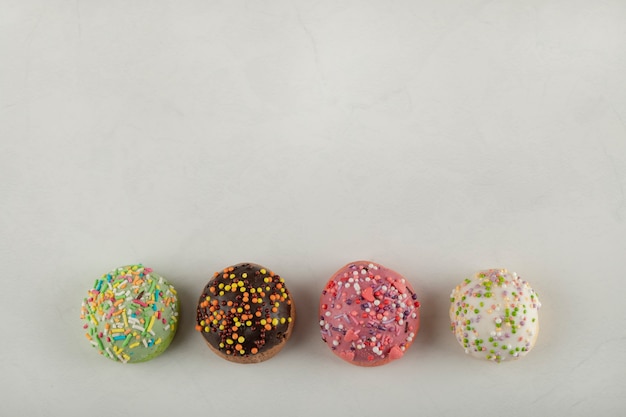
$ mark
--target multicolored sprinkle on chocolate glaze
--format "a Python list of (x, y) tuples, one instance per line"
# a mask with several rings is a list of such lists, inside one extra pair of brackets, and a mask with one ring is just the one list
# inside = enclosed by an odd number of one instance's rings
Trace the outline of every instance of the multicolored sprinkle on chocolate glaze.
[(539, 331), (538, 312), (541, 305), (537, 295), (527, 282), (505, 269), (490, 269), (477, 272), (472, 279), (466, 279), (452, 291), (450, 298), (451, 304), (450, 311), (451, 329), (460, 344), (470, 356), (499, 363), (503, 361), (517, 359), (526, 355), (534, 345)]
[(412, 343), (419, 328), (419, 302), (416, 295), (408, 281), (396, 272), (369, 261), (359, 261), (348, 264), (335, 273), (324, 288), (320, 301), (319, 315), (322, 338), (336, 355), (350, 363), (361, 366), (379, 366), (401, 357)]
[(116, 361), (131, 363), (147, 361), (161, 354), (168, 347), (176, 332), (178, 320), (179, 306), (176, 290), (164, 278), (139, 264), (118, 268), (102, 276), (95, 281), (93, 288), (88, 291), (88, 296), (83, 301), (81, 309), (81, 318), (84, 322), (83, 327), (86, 331), (86, 338), (102, 355)]
[(295, 319), (295, 307), (283, 278), (266, 268), (252, 263), (241, 263), (215, 273), (212, 279), (205, 287), (200, 297), (197, 309), (197, 321), (196, 330), (200, 332), (214, 352), (228, 360), (241, 363), (254, 363), (269, 359), (281, 349), (291, 334)]

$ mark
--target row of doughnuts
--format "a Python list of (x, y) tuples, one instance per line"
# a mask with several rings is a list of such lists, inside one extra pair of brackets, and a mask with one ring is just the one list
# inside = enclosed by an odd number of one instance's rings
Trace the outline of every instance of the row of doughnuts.
[[(420, 300), (409, 281), (397, 272), (371, 261), (357, 261), (345, 265), (330, 278), (322, 291), (319, 304), (319, 322), (321, 337), (335, 355), (352, 364), (362, 366), (379, 366), (402, 357), (417, 335), (420, 325)], [(241, 363), (253, 363), (265, 361), (280, 351), (292, 334), (295, 322), (295, 305), (283, 278), (269, 269), (253, 263), (240, 263), (216, 272), (203, 289), (196, 308), (196, 328), (212, 351), (226, 360)], [(147, 361), (163, 353), (173, 339), (179, 324), (179, 300), (175, 287), (151, 269), (138, 264), (118, 268), (97, 278), (81, 304), (81, 317), (86, 338), (100, 354), (115, 361), (130, 363)], [(538, 311), (541, 305), (537, 295), (527, 282), (505, 269), (481, 270), (452, 289), (449, 312), (452, 332), (467, 354), (497, 363), (517, 359), (526, 355), (534, 346), (538, 333)]]

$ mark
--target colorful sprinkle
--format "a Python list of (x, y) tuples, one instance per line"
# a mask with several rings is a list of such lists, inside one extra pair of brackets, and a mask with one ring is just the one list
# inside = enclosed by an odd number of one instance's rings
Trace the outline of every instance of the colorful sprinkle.
[[(113, 360), (131, 363), (145, 361), (157, 356), (165, 350), (173, 338), (178, 314), (178, 300), (174, 288), (161, 277), (141, 265), (132, 265), (118, 268), (95, 281), (93, 289), (88, 291), (88, 296), (82, 301), (81, 318), (84, 322), (82, 327), (88, 329), (87, 335), (92, 338), (91, 344), (98, 349), (99, 353)], [(161, 342), (155, 344), (155, 337)], [(159, 320), (162, 316), (164, 321)]]
[(337, 356), (353, 364), (365, 366), (381, 365), (403, 356), (405, 351), (411, 344), (419, 328), (419, 303), (416, 295), (408, 281), (396, 272), (374, 263), (366, 261), (361, 261), (346, 265), (333, 275), (322, 292), (320, 301), (319, 320), (322, 338)]
[[(472, 279), (466, 279), (452, 291), (450, 297), (451, 303), (450, 310), (451, 328), (457, 339), (467, 354), (499, 363), (504, 360), (521, 358), (533, 347), (538, 333), (538, 310), (541, 305), (536, 294), (527, 282), (522, 280), (514, 273), (510, 273), (505, 269), (491, 269), (476, 273)], [(483, 345), (486, 338), (489, 343), (494, 349), (489, 350)], [(485, 302), (479, 301), (481, 296), (490, 299)]]
[(269, 359), (267, 355), (256, 358), (258, 354), (263, 353), (277, 346), (282, 345), (292, 331), (291, 316), (294, 312), (291, 298), (281, 277), (269, 270), (256, 264), (243, 263), (226, 268), (220, 273), (215, 273), (199, 298), (197, 310), (197, 329), (211, 346), (220, 351), (229, 360), (252, 362)]

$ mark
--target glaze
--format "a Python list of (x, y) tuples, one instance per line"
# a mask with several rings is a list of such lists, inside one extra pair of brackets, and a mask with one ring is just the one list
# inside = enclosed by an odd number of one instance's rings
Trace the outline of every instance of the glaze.
[(534, 346), (539, 331), (538, 312), (541, 305), (537, 295), (527, 282), (505, 269), (490, 269), (477, 272), (472, 278), (468, 278), (454, 288), (450, 296), (450, 309), (451, 329), (460, 345), (464, 348), (466, 353), (474, 357), (496, 362), (515, 359), (525, 356)]
[(175, 334), (178, 322), (179, 306), (176, 290), (162, 277), (143, 265), (139, 264), (121, 267), (101, 276), (88, 291), (88, 295), (83, 301), (81, 308), (81, 316), (86, 337), (99, 353), (113, 360), (128, 363), (147, 361), (161, 354), (169, 345)]
[(225, 359), (237, 362), (258, 362), (269, 359), (279, 350), (290, 336), (293, 326), (295, 311), (293, 303), (283, 278), (263, 266), (250, 263), (240, 263), (215, 273), (213, 277), (205, 287), (199, 299), (196, 318), (196, 330), (200, 332), (206, 341), (213, 350)]
[(419, 328), (419, 302), (416, 294), (407, 280), (398, 273), (373, 262), (359, 261), (348, 264), (335, 273), (328, 282), (322, 292), (319, 309), (319, 322), (322, 337), (333, 353), (350, 363), (361, 366), (377, 366), (402, 357), (415, 338)]

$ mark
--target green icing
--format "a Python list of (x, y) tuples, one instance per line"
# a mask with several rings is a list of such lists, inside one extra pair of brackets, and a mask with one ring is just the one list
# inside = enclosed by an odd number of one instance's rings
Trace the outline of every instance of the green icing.
[(165, 351), (173, 339), (178, 325), (179, 305), (176, 289), (161, 276), (138, 264), (118, 268), (104, 275), (95, 281), (93, 288), (88, 291), (88, 295), (82, 302), (81, 317), (85, 325), (86, 337), (101, 354), (113, 360), (128, 363), (144, 362), (156, 357)]

